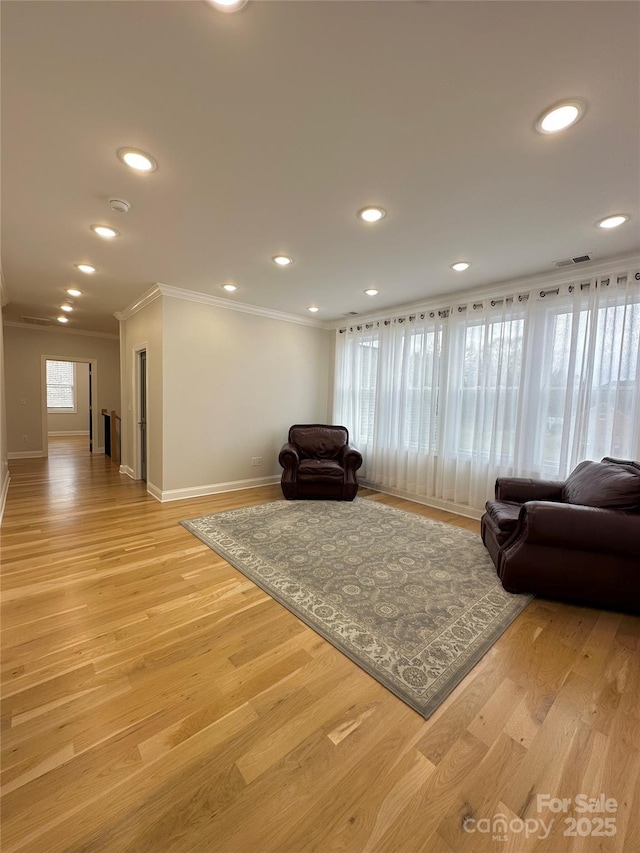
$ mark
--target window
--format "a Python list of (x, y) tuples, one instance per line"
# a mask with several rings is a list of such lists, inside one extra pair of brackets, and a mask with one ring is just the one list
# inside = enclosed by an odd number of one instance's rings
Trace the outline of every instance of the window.
[(47, 412), (56, 414), (75, 413), (77, 409), (75, 371), (75, 362), (46, 360)]

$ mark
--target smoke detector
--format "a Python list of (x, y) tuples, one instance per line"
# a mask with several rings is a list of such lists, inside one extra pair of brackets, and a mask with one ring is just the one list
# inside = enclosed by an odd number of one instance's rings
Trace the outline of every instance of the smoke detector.
[(129, 202), (123, 199), (115, 198), (109, 198), (109, 205), (112, 210), (119, 213), (127, 213), (132, 205)]

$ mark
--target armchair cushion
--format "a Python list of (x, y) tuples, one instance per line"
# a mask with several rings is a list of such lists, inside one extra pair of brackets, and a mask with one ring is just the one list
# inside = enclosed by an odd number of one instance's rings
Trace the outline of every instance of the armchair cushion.
[(339, 456), (342, 449), (348, 442), (348, 432), (346, 428), (321, 425), (299, 425), (291, 428), (290, 433), (290, 441), (297, 448), (301, 458), (324, 459), (334, 459)]
[(312, 480), (317, 477), (335, 479), (342, 481), (344, 477), (344, 468), (337, 461), (330, 459), (303, 459), (298, 466), (298, 479), (302, 481), (305, 480)]
[(507, 540), (516, 529), (522, 504), (511, 501), (489, 501), (486, 505), (486, 513), (493, 523), (498, 541), (502, 544)]
[(640, 466), (635, 473), (632, 465), (605, 458), (602, 462), (586, 461), (582, 462), (571, 472), (564, 485), (562, 501), (568, 504), (578, 504), (594, 507), (634, 511), (640, 510)]

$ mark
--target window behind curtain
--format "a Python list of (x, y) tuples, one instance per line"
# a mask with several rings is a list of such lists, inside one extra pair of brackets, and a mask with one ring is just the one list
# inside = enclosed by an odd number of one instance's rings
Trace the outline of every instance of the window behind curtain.
[(392, 319), (348, 329), (338, 336), (335, 410), (365, 457), (363, 475), (373, 483), (419, 496), (451, 502), (481, 511), (498, 476), (546, 477), (561, 480), (582, 460), (611, 455), (623, 458), (640, 457), (640, 286), (633, 270), (626, 275), (592, 280), (547, 292), (532, 291), (521, 298), (496, 299), (449, 311)]
[(47, 409), (56, 413), (72, 413), (76, 411), (76, 397), (75, 366), (74, 362), (46, 360)]

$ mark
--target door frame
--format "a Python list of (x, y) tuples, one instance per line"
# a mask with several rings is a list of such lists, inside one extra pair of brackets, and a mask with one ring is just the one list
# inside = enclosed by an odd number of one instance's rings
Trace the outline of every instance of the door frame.
[(97, 406), (98, 394), (98, 362), (97, 358), (60, 355), (56, 355), (41, 355), (41, 401), (42, 457), (48, 457), (48, 436), (46, 364), (47, 360), (89, 364), (91, 369), (91, 397), (90, 401), (91, 411), (91, 432), (93, 439), (91, 453), (104, 453), (104, 445), (99, 446), (98, 442), (100, 413)]
[(132, 428), (133, 432), (132, 441), (133, 457), (132, 464), (133, 479), (141, 480), (142, 475), (141, 442), (139, 424), (141, 413), (140, 398), (141, 394), (140, 371), (140, 354), (143, 350), (146, 354), (145, 365), (145, 386), (147, 391), (146, 410), (146, 449), (147, 453), (146, 466), (147, 483), (149, 478), (149, 433), (148, 429), (149, 421), (148, 391), (149, 387), (149, 372), (148, 357), (149, 351), (147, 342), (142, 342), (132, 346), (132, 369), (131, 373), (132, 397)]

